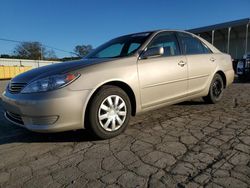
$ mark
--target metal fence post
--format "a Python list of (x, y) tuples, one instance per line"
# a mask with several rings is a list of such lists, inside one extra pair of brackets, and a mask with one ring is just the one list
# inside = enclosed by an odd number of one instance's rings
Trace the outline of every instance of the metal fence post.
[(230, 47), (230, 39), (231, 27), (228, 28), (228, 33), (227, 46), (227, 53), (229, 53)]
[(249, 22), (246, 26), (246, 34), (245, 47), (245, 55), (248, 51), (248, 34)]
[(214, 36), (215, 30), (212, 30), (212, 45), (214, 45)]

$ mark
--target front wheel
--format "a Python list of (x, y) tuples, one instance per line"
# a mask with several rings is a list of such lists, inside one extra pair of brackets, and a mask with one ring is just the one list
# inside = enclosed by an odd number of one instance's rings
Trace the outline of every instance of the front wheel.
[(218, 74), (216, 74), (213, 79), (210, 86), (208, 95), (204, 97), (203, 98), (205, 102), (212, 104), (214, 104), (220, 101), (223, 95), (224, 89), (224, 83), (222, 77)]
[(128, 124), (131, 114), (131, 104), (128, 96), (121, 88), (114, 86), (107, 86), (102, 87), (97, 93), (94, 97), (90, 105), (89, 111), (89, 115), (88, 120), (89, 118), (90, 127), (97, 136), (102, 139), (106, 139), (111, 138), (118, 135), (124, 131)]

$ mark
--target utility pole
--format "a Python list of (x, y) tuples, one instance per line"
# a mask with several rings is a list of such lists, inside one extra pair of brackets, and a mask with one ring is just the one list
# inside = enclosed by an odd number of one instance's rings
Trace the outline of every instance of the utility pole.
[(40, 60), (44, 59), (43, 58), (42, 45), (41, 43), (40, 50), (40, 56), (41, 54)]

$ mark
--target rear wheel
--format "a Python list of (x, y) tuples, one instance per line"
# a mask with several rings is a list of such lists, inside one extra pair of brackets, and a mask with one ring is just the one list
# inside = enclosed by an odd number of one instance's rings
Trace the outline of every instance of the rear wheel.
[(123, 132), (126, 128), (128, 124), (130, 118), (131, 112), (131, 106), (130, 101), (128, 96), (121, 88), (114, 86), (103, 86), (97, 93), (94, 97), (90, 105), (89, 112), (89, 117), (88, 117), (91, 129), (98, 137), (102, 139), (106, 139), (111, 138), (118, 135)]
[(205, 102), (209, 103), (214, 104), (220, 101), (223, 95), (224, 89), (224, 83), (222, 77), (218, 74), (216, 74), (213, 79), (210, 86), (208, 95), (204, 97), (203, 98)]

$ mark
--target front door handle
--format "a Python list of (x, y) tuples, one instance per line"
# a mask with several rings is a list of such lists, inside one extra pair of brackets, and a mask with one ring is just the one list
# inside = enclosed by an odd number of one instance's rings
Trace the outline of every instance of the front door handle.
[(216, 60), (213, 56), (212, 58), (211, 56), (210, 61), (214, 62)]
[(186, 65), (186, 62), (182, 61), (181, 61), (177, 64), (182, 67)]

